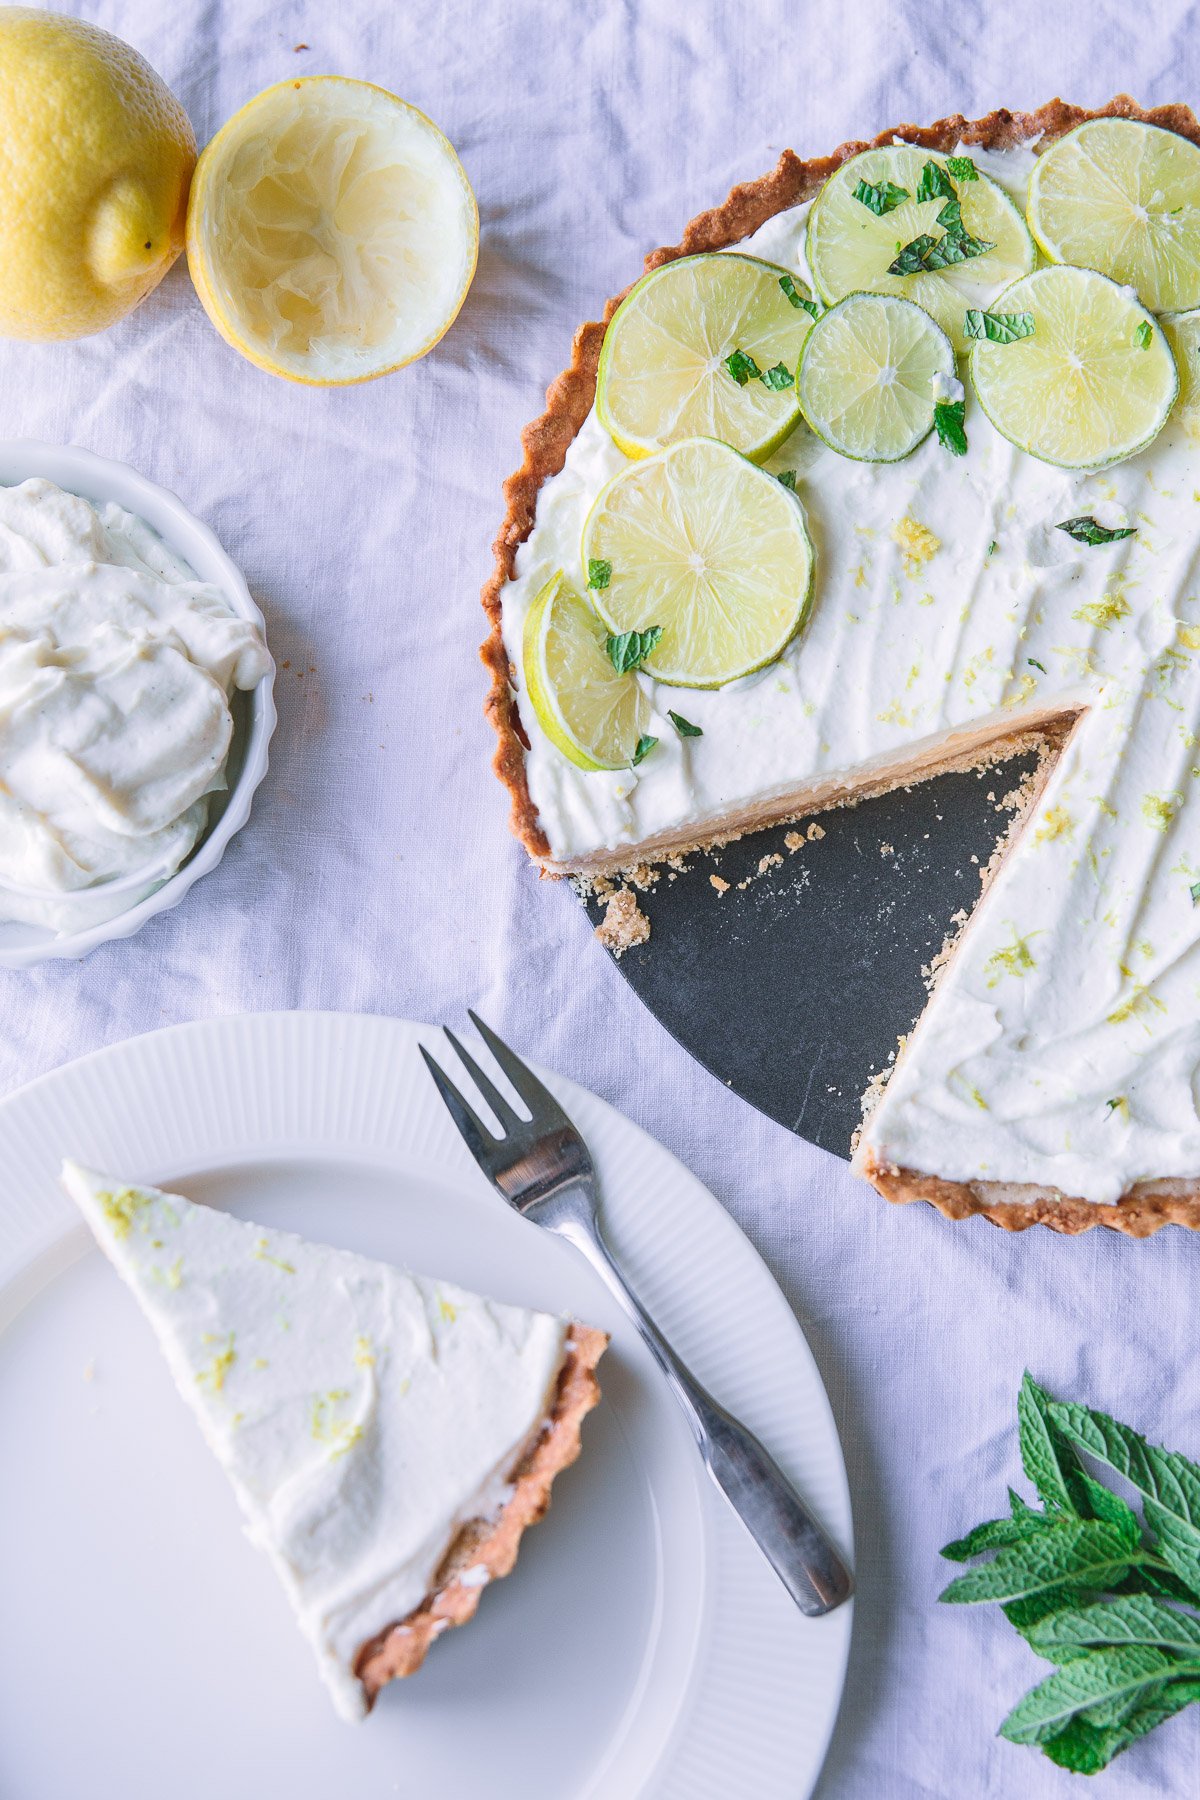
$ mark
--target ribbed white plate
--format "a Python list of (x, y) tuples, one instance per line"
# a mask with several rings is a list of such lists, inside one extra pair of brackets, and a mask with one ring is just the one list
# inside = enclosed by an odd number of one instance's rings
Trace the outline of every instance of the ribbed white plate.
[[(425, 1800), (801, 1800), (815, 1782), (836, 1714), (849, 1643), (850, 1607), (817, 1622), (800, 1616), (705, 1476), (686, 1430), (641, 1342), (579, 1256), (505, 1209), (471, 1163), (416, 1054), (441, 1034), (400, 1021), (330, 1013), (227, 1017), (135, 1038), (51, 1073), (0, 1104), (0, 1791), (27, 1800), (250, 1800), (285, 1792), (291, 1800)], [(505, 1299), (574, 1313), (613, 1332), (601, 1372), (605, 1401), (586, 1423), (582, 1460), (560, 1478), (549, 1518), (526, 1537), (515, 1574), (485, 1594), (475, 1622), (441, 1641), (416, 1679), (392, 1686), (360, 1729), (336, 1721), (267, 1563), (243, 1540), (233, 1497), (180, 1402), (144, 1322), (59, 1191), (56, 1176), (64, 1153), (116, 1174), (167, 1185), (261, 1222), (439, 1274)], [(826, 1396), (796, 1320), (758, 1256), (709, 1193), (659, 1145), (589, 1092), (550, 1077), (597, 1159), (611, 1238), (641, 1295), (701, 1378), (760, 1434), (847, 1551), (852, 1529), (844, 1467)]]

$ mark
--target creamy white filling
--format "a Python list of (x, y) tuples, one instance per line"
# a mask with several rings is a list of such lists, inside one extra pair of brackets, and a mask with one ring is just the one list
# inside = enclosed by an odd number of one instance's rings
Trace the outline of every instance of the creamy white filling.
[[(110, 502), (101, 509), (38, 478), (0, 491), (0, 920), (23, 920), (66, 932), (100, 922), (130, 908), (181, 865), (206, 827), (210, 794), (224, 788), (233, 724), (229, 701), (234, 689), (253, 689), (271, 665), (258, 627), (234, 613), (218, 587), (200, 581), (145, 522)], [(104, 885), (132, 877), (138, 881), (109, 893)]]
[(352, 1664), (362, 1645), (418, 1607), (429, 1594), (446, 1552), (464, 1523), (493, 1517), (509, 1497), (512, 1469), (549, 1414), (564, 1353), (566, 1325), (550, 1315), (500, 1303), (366, 1258), (249, 1224), (181, 1197), (128, 1185), (66, 1163), (63, 1183), (149, 1318), (176, 1382), (235, 1489), (253, 1542), (268, 1552), (341, 1716), (362, 1718), (365, 1704)]
[[(684, 692), (687, 715), (705, 735), (681, 740), (666, 717), (682, 693), (644, 679), (660, 744), (636, 770), (587, 775), (558, 754), (519, 690), (530, 790), (555, 861), (566, 862), (706, 822), (820, 777), (857, 777), (959, 734), (1078, 708), (1084, 713), (1035, 814), (981, 907), (865, 1131), (860, 1152), (953, 1178), (1042, 1183), (1108, 1203), (1141, 1178), (1200, 1175), (1200, 917), (1190, 891), (1200, 880), (1200, 425), (1190, 415), (1175, 417), (1145, 453), (1099, 475), (1062, 472), (1017, 451), (991, 428), (967, 390), (968, 455), (953, 458), (932, 438), (900, 465), (855, 464), (826, 449), (802, 425), (766, 466), (795, 472), (817, 551), (815, 602), (808, 626), (778, 662), (748, 681), (716, 692)], [(537, 522), (504, 595), (505, 648), (519, 672), (523, 618), (537, 589), (560, 566), (579, 579), (582, 523), (601, 485), (625, 463), (592, 414), (538, 499)], [(806, 276), (805, 206), (775, 217), (741, 246)], [(1081, 546), (1054, 527), (1089, 512), (1108, 525), (1135, 524), (1138, 535), (1104, 547)], [(1031, 153), (970, 152), (1023, 203)]]

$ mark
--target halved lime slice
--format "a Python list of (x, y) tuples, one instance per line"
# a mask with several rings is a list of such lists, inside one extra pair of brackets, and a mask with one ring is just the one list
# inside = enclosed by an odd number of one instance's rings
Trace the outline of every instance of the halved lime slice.
[(539, 591), (526, 618), (523, 637), (523, 659), (526, 688), (539, 723), (556, 747), (573, 763), (588, 771), (609, 770), (629, 765), (649, 722), (651, 706), (635, 675), (618, 673), (606, 650), (607, 632), (598, 617), (559, 571)]
[[(814, 202), (807, 227), (807, 258), (816, 287), (824, 300), (831, 304), (856, 291), (893, 294), (920, 303), (950, 337), (957, 351), (966, 348), (961, 324), (966, 308), (986, 308), (998, 290), (1034, 267), (1035, 247), (1019, 208), (998, 184), (979, 171), (975, 180), (953, 180), (946, 168), (946, 159), (914, 146), (898, 145), (865, 151), (849, 160), (827, 181)], [(946, 193), (918, 202), (924, 171), (930, 162), (941, 172), (941, 181), (956, 193), (963, 228), (973, 241), (993, 247), (949, 266), (905, 275), (888, 273), (901, 250), (919, 240), (953, 235), (939, 218), (947, 206)], [(854, 195), (861, 184), (877, 190), (891, 183), (885, 197), (890, 203), (901, 190), (905, 197), (880, 214)]]
[[(619, 448), (629, 457), (643, 457), (673, 442), (700, 435), (717, 437), (756, 461), (763, 460), (792, 432), (800, 416), (791, 379), (813, 318), (801, 303), (810, 297), (803, 280), (783, 268), (745, 255), (720, 253), (682, 258), (649, 273), (628, 294), (607, 327), (598, 373), (596, 406), (598, 417)], [(730, 373), (728, 358), (741, 356)]]
[(919, 305), (896, 296), (861, 293), (848, 296), (826, 312), (813, 328), (804, 349), (796, 382), (802, 411), (811, 429), (840, 454), (858, 460), (887, 463), (908, 456), (932, 429), (937, 384), (954, 380), (956, 356), (948, 336)]
[(1100, 468), (1129, 456), (1151, 441), (1164, 424), (1177, 396), (1178, 380), (1174, 359), (1163, 332), (1129, 288), (1093, 271), (1065, 265), (1045, 266), (1013, 284), (994, 302), (997, 313), (1031, 313), (1034, 333), (1008, 344), (979, 340), (971, 352), (970, 373), (981, 406), (998, 431), (1021, 449), (1045, 461), (1067, 468)]
[(1175, 359), (1179, 380), (1179, 392), (1175, 411), (1192, 428), (1200, 429), (1200, 308), (1162, 315), (1159, 321)]
[(1137, 121), (1117, 118), (1088, 120), (1056, 141), (1038, 158), (1030, 183), (1027, 219), (1040, 247), (1049, 259), (1094, 269), (1134, 288), (1151, 311), (1190, 309), (1200, 304), (1200, 148), (1173, 132)]
[(593, 595), (597, 611), (614, 633), (660, 627), (663, 634), (642, 666), (660, 682), (691, 687), (717, 687), (760, 668), (778, 657), (803, 623), (810, 603), (813, 555), (802, 506), (793, 493), (722, 442), (699, 438), (684, 441), (624, 469), (600, 491), (582, 534), (584, 562), (605, 564), (607, 585)]

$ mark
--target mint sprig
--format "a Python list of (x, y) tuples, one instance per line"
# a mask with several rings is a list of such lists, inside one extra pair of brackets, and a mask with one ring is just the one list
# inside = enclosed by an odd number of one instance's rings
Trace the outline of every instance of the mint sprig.
[(883, 216), (911, 198), (909, 190), (888, 180), (875, 184), (860, 179), (853, 191), (853, 197), (877, 216)]
[(657, 645), (662, 636), (663, 627), (655, 625), (641, 631), (627, 631), (623, 633), (607, 635), (605, 643), (606, 651), (617, 673), (622, 674), (632, 672), (641, 666)]
[(979, 179), (978, 169), (972, 158), (968, 156), (952, 156), (947, 159), (946, 167), (951, 177), (956, 181), (964, 181), (973, 182)]
[(966, 338), (982, 339), (999, 344), (1008, 344), (1035, 334), (1035, 321), (1032, 312), (1002, 313), (970, 308), (965, 311), (963, 328)]
[(611, 580), (612, 572), (612, 565), (611, 561), (599, 559), (588, 559), (588, 571), (587, 588), (593, 590), (606, 590)]
[(1154, 331), (1149, 321), (1143, 320), (1138, 326), (1134, 334), (1134, 340), (1138, 347), (1143, 350), (1149, 349), (1153, 341)]
[[(940, 1598), (951, 1603), (995, 1602), (1034, 1651), (1057, 1667), (1015, 1706), (999, 1729), (1010, 1742), (1038, 1746), (1051, 1761), (1074, 1772), (1094, 1774), (1145, 1734), (1200, 1697), (1200, 1467), (1179, 1453), (1161, 1449), (1112, 1417), (1084, 1406), (1058, 1404), (1026, 1374), (1017, 1400), (1021, 1461), (1043, 1504), (1040, 1510), (1009, 1489), (1010, 1517), (986, 1521), (942, 1551), (953, 1562), (991, 1556), (950, 1584)], [(1142, 1496), (1143, 1516), (1088, 1470), (1079, 1451), (1119, 1473)]]
[(765, 386), (772, 391), (783, 391), (794, 385), (794, 377), (785, 364), (781, 362), (762, 372), (760, 378)]
[(639, 765), (659, 741), (658, 737), (648, 734), (643, 734), (638, 741), (631, 760), (631, 766), (635, 767)]
[(680, 737), (687, 738), (704, 736), (703, 729), (673, 710), (668, 710), (668, 716)]

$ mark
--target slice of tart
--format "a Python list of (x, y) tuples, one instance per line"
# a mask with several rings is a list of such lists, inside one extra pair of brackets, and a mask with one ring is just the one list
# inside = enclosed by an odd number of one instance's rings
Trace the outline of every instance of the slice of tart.
[[(952, 1218), (981, 1213), (1010, 1230), (1040, 1222), (1069, 1233), (1101, 1224), (1142, 1237), (1168, 1221), (1200, 1227), (1200, 624), (1194, 557), (1200, 521), (1200, 415), (1188, 352), (1200, 317), (1200, 125), (1182, 105), (1145, 111), (1123, 95), (1097, 114), (1056, 101), (1036, 112), (904, 126), (806, 163), (791, 153), (646, 259), (647, 276), (576, 333), (571, 367), (550, 386), (545, 414), (528, 428), (484, 598), (497, 771), (511, 794), (513, 829), (544, 874), (607, 877), (1041, 741), (1048, 749), (1044, 777), (861, 1134), (853, 1165), (891, 1200), (927, 1199)], [(797, 621), (784, 647), (723, 666), (679, 653), (743, 607), (727, 580), (730, 504), (686, 493), (672, 472), (690, 450), (679, 438), (722, 438), (744, 463), (736, 484), (750, 542), (779, 540), (760, 476), (774, 476), (802, 511), (814, 558), (787, 591), (759, 568), (778, 617)], [(638, 694), (618, 692), (630, 753), (571, 763), (542, 725), (524, 623), (555, 578), (592, 610), (596, 642)]]
[(609, 1340), (602, 1331), (474, 1294), (358, 1255), (259, 1227), (175, 1195), (113, 1179), (67, 1162), (63, 1184), (149, 1319), (176, 1383), (234, 1488), (253, 1542), (270, 1556), (341, 1717), (362, 1719), (385, 1682), (414, 1673), (437, 1635), (474, 1615), (484, 1585), (512, 1569), (522, 1532), (544, 1514), (555, 1475), (579, 1454), (581, 1421), (600, 1397), (594, 1369)]

